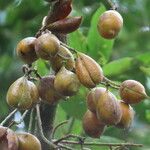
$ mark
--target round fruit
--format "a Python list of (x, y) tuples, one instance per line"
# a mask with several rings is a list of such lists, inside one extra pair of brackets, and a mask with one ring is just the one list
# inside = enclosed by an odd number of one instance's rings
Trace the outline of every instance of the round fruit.
[(122, 84), (121, 82), (120, 89), (120, 95), (121, 99), (127, 103), (132, 104), (137, 103), (145, 99), (146, 98), (146, 94), (144, 86), (139, 82), (134, 80), (125, 80)]
[(17, 136), (12, 130), (5, 127), (0, 126), (0, 150), (18, 150), (19, 143), (18, 142), (18, 137)]
[(60, 43), (57, 37), (54, 35), (50, 33), (45, 33), (47, 34), (44, 34), (37, 38), (36, 42), (35, 43), (35, 48), (37, 56), (38, 56), (43, 59), (50, 60), (51, 57), (56, 55), (59, 49)]
[(75, 63), (74, 58), (71, 52), (66, 48), (62, 46), (60, 46), (59, 51), (56, 56), (52, 57), (50, 61), (53, 69), (55, 72), (58, 72), (63, 65), (64, 65), (67, 70), (73, 70), (71, 69), (75, 68)]
[(119, 122), (120, 122), (122, 114), (120, 105), (119, 104), (119, 103), (116, 98), (112, 93), (107, 90), (106, 90), (102, 92), (101, 93), (101, 97), (100, 95), (97, 105), (96, 113), (97, 111), (97, 117), (101, 119), (105, 124), (110, 125), (115, 125)]
[(32, 64), (33, 62), (37, 60), (37, 57), (34, 46), (36, 38), (32, 37), (28, 37), (20, 41), (17, 45), (16, 51), (18, 56), (26, 63), (28, 64)]
[(98, 30), (101, 36), (107, 39), (111, 39), (117, 36), (123, 25), (123, 19), (122, 17), (117, 11), (113, 10), (109, 10), (105, 12), (100, 16), (97, 27), (98, 27)]
[(55, 88), (57, 92), (58, 92), (64, 96), (71, 96), (77, 93), (79, 89), (80, 85), (80, 83), (75, 73), (72, 72), (67, 70), (65, 67), (62, 67), (60, 71), (57, 74), (55, 78), (54, 85)]
[(135, 112), (134, 111), (132, 107), (128, 104), (124, 103), (126, 102), (120, 101), (119, 103), (121, 107), (122, 113), (121, 121), (116, 125), (117, 127), (122, 128), (128, 129), (131, 125), (133, 121)]
[(83, 128), (86, 134), (91, 137), (95, 138), (99, 138), (103, 133), (105, 128), (105, 124), (101, 122), (101, 121), (97, 119), (96, 114), (92, 112), (89, 110), (85, 113), (85, 114), (83, 118)]
[(104, 91), (106, 91), (106, 88), (100, 87), (98, 87), (93, 89), (88, 93), (87, 98), (87, 106), (89, 110), (95, 113), (96, 113), (96, 106), (99, 99), (99, 98)]
[(30, 81), (26, 79), (27, 78), (23, 76), (23, 77), (20, 78), (13, 83), (9, 88), (7, 93), (7, 97), (6, 97), (8, 105), (16, 108), (23, 109), (28, 109), (32, 107), (34, 105), (32, 104), (38, 103), (36, 102), (40, 99), (39, 98), (38, 90), (35, 84)]
[(57, 92), (54, 87), (54, 83), (55, 77), (54, 75), (48, 75), (50, 76), (43, 77), (40, 81), (38, 86), (39, 94), (39, 95), (43, 101), (49, 104), (53, 104), (57, 102), (58, 102), (58, 101), (61, 97)]
[(33, 135), (28, 133), (19, 133), (17, 134), (19, 141), (19, 149), (17, 150), (41, 150), (41, 144), (39, 140)]
[(75, 66), (77, 77), (78, 75), (78, 78), (83, 85), (88, 88), (93, 88), (103, 80), (103, 71), (99, 64), (93, 59), (87, 55), (86, 55), (82, 53), (78, 53), (78, 55)]

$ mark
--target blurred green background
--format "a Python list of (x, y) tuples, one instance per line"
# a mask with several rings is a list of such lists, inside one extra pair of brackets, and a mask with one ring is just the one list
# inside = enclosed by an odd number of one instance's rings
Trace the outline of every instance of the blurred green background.
[[(146, 88), (147, 92), (150, 96), (150, 0), (129, 0), (113, 1), (119, 6), (118, 10), (124, 18), (124, 26), (120, 34), (115, 40), (106, 40), (100, 37), (96, 29), (98, 18), (103, 11), (109, 6), (105, 0), (73, 0), (73, 7), (72, 16), (76, 16), (80, 15), (83, 16), (83, 21), (79, 30), (69, 35), (68, 36), (68, 44), (73, 47), (89, 55), (93, 58), (100, 64), (103, 66), (104, 74), (109, 78), (115, 81), (120, 82), (127, 79), (134, 79), (140, 81)], [(0, 0), (0, 120), (2, 120), (10, 110), (7, 105), (5, 100), (8, 87), (19, 77), (23, 74), (21, 68), (23, 64), (15, 54), (15, 49), (17, 42), (23, 38), (30, 36), (34, 36), (40, 27), (42, 19), (47, 13), (49, 9), (49, 5), (43, 0)], [(150, 150), (150, 100), (146, 100), (138, 104), (133, 106), (136, 112), (136, 114), (132, 128), (128, 131), (125, 131), (111, 127), (107, 128), (104, 134), (99, 141), (102, 142), (123, 142), (125, 141), (138, 143), (142, 143), (144, 147), (138, 149), (141, 150)], [(79, 93), (79, 94), (69, 100), (60, 102), (57, 111), (55, 122), (56, 125), (64, 120), (69, 119), (69, 124), (63, 127), (58, 131), (56, 136), (60, 137), (62, 135), (67, 132), (85, 135), (82, 129), (82, 118), (87, 108), (85, 102), (86, 94), (89, 90), (82, 88)], [(40, 74), (43, 75), (49, 73), (43, 61), (39, 60), (37, 63)], [(100, 148), (92, 147), (93, 150), (105, 150), (105, 148)], [(113, 92), (118, 96), (117, 90)], [(88, 139), (91, 141), (95, 139)]]

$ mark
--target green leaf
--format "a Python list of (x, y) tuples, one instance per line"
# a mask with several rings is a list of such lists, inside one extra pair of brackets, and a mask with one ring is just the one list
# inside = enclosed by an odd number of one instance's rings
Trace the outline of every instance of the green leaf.
[(69, 34), (68, 38), (68, 42), (69, 46), (71, 46), (73, 48), (82, 52), (86, 52), (87, 50), (87, 46), (86, 39), (82, 33), (78, 30), (77, 31), (70, 34)]
[[(102, 4), (100, 7), (95, 13), (92, 18), (91, 25), (91, 26), (89, 30), (88, 37), (87, 36), (88, 50), (89, 48), (88, 54), (95, 59), (98, 60), (100, 59), (101, 63), (105, 63), (107, 60), (108, 62), (109, 57), (110, 57), (114, 41), (115, 40), (109, 40), (102, 38), (99, 34), (97, 29), (97, 25), (99, 18), (100, 15), (106, 10), (104, 6)], [(105, 62), (103, 62), (104, 60)]]
[(82, 119), (84, 112), (85, 114), (86, 108), (85, 100), (86, 98), (86, 90), (85, 88), (81, 88), (79, 92), (77, 93), (78, 94), (70, 98), (65, 101), (60, 102), (61, 107), (63, 108), (70, 117), (73, 117), (77, 119)]
[(110, 77), (114, 76), (119, 75), (131, 69), (133, 65), (133, 58), (127, 57), (123, 58), (120, 59), (116, 60), (115, 60), (105, 65), (104, 64), (103, 71), (104, 71), (104, 75)]
[(146, 68), (148, 67), (141, 66), (140, 69), (140, 70), (148, 76), (150, 76), (150, 67)]
[(146, 52), (148, 53), (141, 54), (137, 56), (136, 57), (137, 60), (141, 62), (145, 65), (148, 65), (149, 67), (150, 61), (150, 52)]

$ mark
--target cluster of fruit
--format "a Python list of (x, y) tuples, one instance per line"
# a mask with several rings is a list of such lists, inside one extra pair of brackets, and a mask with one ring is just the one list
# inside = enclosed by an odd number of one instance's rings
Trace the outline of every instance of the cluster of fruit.
[(33, 135), (29, 133), (24, 132), (22, 133), (16, 133), (10, 129), (9, 129), (5, 127), (0, 126), (0, 140), (1, 138), (0, 146), (1, 150), (41, 150), (41, 144), (39, 140)]
[[(118, 84), (118, 88), (120, 95), (121, 100), (119, 101), (107, 88), (99, 87), (93, 89), (88, 93), (87, 100), (87, 105), (88, 109), (83, 118), (83, 127), (87, 135), (92, 136), (90, 137), (97, 138), (101, 136), (104, 131), (106, 126), (114, 125), (117, 127), (121, 128), (126, 129), (130, 127), (134, 118), (134, 111), (130, 104), (134, 104), (139, 102), (146, 98), (146, 95), (144, 86), (140, 83), (134, 80), (127, 80), (120, 84), (119, 86)], [(100, 18), (98, 22), (98, 30), (100, 34), (103, 38), (110, 39), (112, 39), (116, 37), (121, 29), (123, 25), (123, 21), (122, 17), (117, 11), (113, 10), (111, 10), (104, 12), (100, 17)], [(93, 72), (98, 69), (93, 68), (95, 69), (91, 71), (90, 76), (91, 77), (93, 73)], [(92, 64), (91, 68), (92, 69), (93, 65)]]

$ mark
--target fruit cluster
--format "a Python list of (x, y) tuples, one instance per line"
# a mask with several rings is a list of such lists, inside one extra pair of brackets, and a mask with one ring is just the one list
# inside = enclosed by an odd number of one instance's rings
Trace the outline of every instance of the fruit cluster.
[[(121, 128), (129, 128), (134, 118), (134, 111), (130, 104), (134, 104), (143, 100), (146, 96), (145, 88), (139, 82), (132, 80), (127, 80), (119, 85), (115, 85), (119, 89), (121, 101), (118, 101), (116, 97), (109, 91), (108, 83), (110, 87), (113, 83), (107, 80), (100, 65), (93, 59), (89, 56), (85, 54), (72, 49), (58, 39), (53, 33), (57, 33), (66, 34), (72, 32), (78, 28), (81, 22), (81, 17), (67, 17), (71, 10), (71, 0), (54, 1), (55, 3), (53, 12), (49, 13), (43, 20), (43, 25), (42, 32), (35, 37), (28, 37), (20, 41), (17, 46), (16, 52), (23, 62), (30, 65), (31, 67), (25, 68), (24, 72), (24, 76), (16, 80), (9, 88), (7, 94), (7, 102), (9, 106), (16, 108), (25, 110), (33, 107), (40, 101), (44, 102), (50, 105), (57, 103), (61, 99), (65, 99), (66, 97), (76, 95), (81, 85), (92, 90), (87, 95), (87, 104), (88, 110), (85, 114), (83, 120), (83, 128), (88, 135), (92, 137), (99, 137), (103, 132), (107, 125), (114, 125)], [(31, 149), (41, 150), (40, 142), (32, 135), (28, 133), (15, 134), (12, 130), (4, 127), (0, 127), (0, 138), (3, 140), (0, 143), (0, 149), (23, 150)], [(120, 14), (114, 10), (110, 10), (103, 13), (98, 22), (98, 30), (101, 36), (108, 39), (115, 38), (123, 26), (123, 20)], [(31, 81), (31, 73), (35, 71), (31, 64), (39, 58), (49, 62), (54, 73), (43, 77), (38, 76), (39, 81), (37, 85)], [(97, 85), (105, 83), (106, 87), (96, 87)], [(59, 11), (65, 8), (65, 12)], [(52, 3), (52, 0), (48, 1)]]

